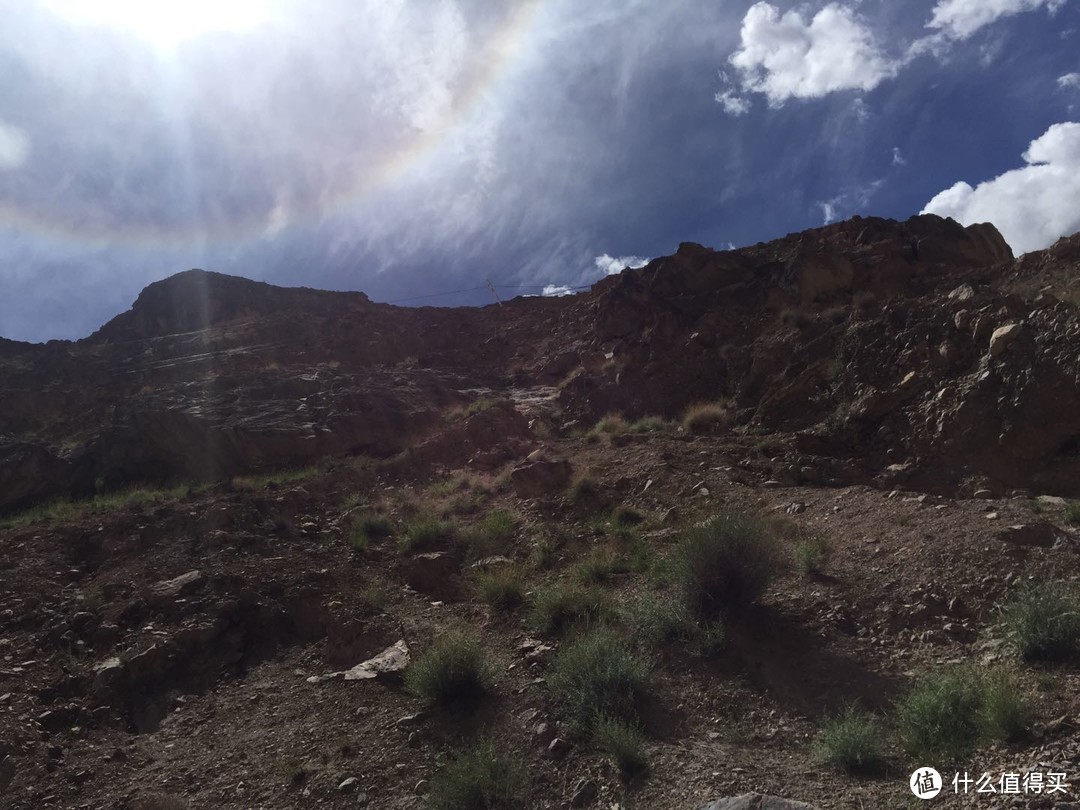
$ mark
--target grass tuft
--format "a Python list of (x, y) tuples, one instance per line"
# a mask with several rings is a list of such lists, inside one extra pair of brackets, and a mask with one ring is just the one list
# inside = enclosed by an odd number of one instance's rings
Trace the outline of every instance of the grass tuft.
[(432, 780), (428, 797), (428, 805), (435, 810), (512, 810), (523, 805), (522, 798), (526, 792), (525, 770), (517, 761), (500, 753), (491, 742), (482, 742), (463, 752), (436, 774)]
[(723, 402), (715, 402), (713, 403), (700, 403), (690, 406), (684, 414), (682, 422), (683, 426), (689, 433), (701, 435), (715, 433), (728, 424), (728, 412)]
[(1005, 672), (998, 670), (980, 673), (965, 669), (956, 669), (923, 677), (897, 708), (897, 724), (902, 742), (909, 753), (922, 759), (953, 762), (966, 758), (980, 741), (1017, 739), (1024, 734), (1028, 720), (1026, 702), (1015, 680)]
[(456, 632), (451, 632), (437, 638), (407, 670), (405, 680), (407, 690), (417, 696), (442, 704), (449, 704), (476, 698), (488, 690), (490, 676), (482, 645), (475, 637)]
[(1028, 584), (1021, 587), (1004, 607), (1002, 613), (1005, 625), (1021, 656), (1027, 661), (1063, 661), (1074, 657), (1080, 648), (1080, 601), (1075, 594), (1059, 586), (1047, 584)]
[(1080, 501), (1070, 501), (1066, 506), (1064, 514), (1064, 522), (1070, 525), (1080, 525)]
[(602, 628), (593, 628), (565, 644), (553, 663), (549, 681), (553, 690), (564, 703), (569, 721), (578, 731), (585, 732), (595, 729), (597, 723), (605, 717), (626, 720), (635, 720), (637, 702), (645, 691), (649, 675), (646, 664), (634, 657), (628, 645), (609, 630)]
[(423, 515), (415, 518), (406, 523), (404, 531), (400, 539), (399, 544), (402, 551), (411, 552), (428, 550), (444, 542), (456, 539), (457, 533), (457, 525), (453, 522), (441, 520), (432, 516)]
[(777, 571), (780, 558), (778, 542), (762, 522), (746, 515), (730, 513), (717, 516), (704, 525), (687, 530), (677, 549), (674, 562), (688, 609), (698, 618), (710, 619), (749, 605), (759, 598)]
[(795, 542), (794, 551), (796, 569), (804, 576), (809, 576), (819, 574), (823, 572), (830, 551), (828, 543), (822, 536), (814, 534), (800, 538)]
[(482, 600), (497, 610), (511, 611), (521, 605), (524, 600), (524, 588), (521, 572), (514, 566), (505, 565), (497, 567), (490, 571), (478, 571), (474, 577), (474, 585), (478, 594)]
[(599, 749), (612, 758), (624, 778), (629, 779), (647, 772), (648, 762), (645, 750), (645, 738), (639, 724), (616, 717), (605, 716), (598, 719), (593, 730), (593, 742)]
[(564, 583), (540, 589), (535, 595), (529, 617), (529, 624), (539, 632), (551, 635), (561, 634), (575, 626), (588, 623), (604, 622), (615, 618), (615, 610), (606, 594), (595, 587)]
[(365, 551), (369, 549), (373, 541), (390, 537), (394, 529), (391, 523), (385, 516), (368, 514), (360, 516), (353, 524), (349, 537), (350, 546), (359, 551)]
[(819, 757), (823, 762), (850, 773), (878, 773), (884, 764), (880, 744), (882, 732), (876, 716), (862, 712), (850, 706), (843, 713), (826, 721), (817, 738), (815, 746)]

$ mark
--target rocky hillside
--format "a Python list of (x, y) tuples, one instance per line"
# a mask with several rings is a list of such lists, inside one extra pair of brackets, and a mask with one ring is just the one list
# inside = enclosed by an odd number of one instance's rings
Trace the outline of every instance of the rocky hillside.
[[(282, 288), (194, 269), (149, 286), (128, 310), (81, 342), (0, 343), (0, 803), (15, 808), (487, 807), (712, 809), (912, 806), (911, 770), (1065, 773), (1066, 795), (962, 796), (949, 787), (935, 802), (942, 807), (1066, 807), (1078, 800), (1080, 685), (1075, 677), (1080, 533), (1080, 340), (1076, 291), (1080, 235), (1016, 260), (996, 230), (923, 215), (903, 223), (861, 218), (726, 253), (692, 244), (569, 298), (521, 298), (479, 309), (396, 308), (358, 294)], [(929, 755), (913, 737), (910, 694), (960, 666), (971, 735)], [(734, 534), (755, 541), (695, 592), (711, 562), (691, 553), (716, 515), (737, 515)], [(858, 708), (874, 757), (854, 765), (826, 740), (847, 707)], [(1069, 648), (1031, 651), (1012, 616), (1036, 593), (1035, 626)], [(605, 687), (573, 680), (592, 657), (621, 674)], [(502, 760), (498, 778), (476, 761)], [(1002, 720), (1012, 698), (1026, 705)]]

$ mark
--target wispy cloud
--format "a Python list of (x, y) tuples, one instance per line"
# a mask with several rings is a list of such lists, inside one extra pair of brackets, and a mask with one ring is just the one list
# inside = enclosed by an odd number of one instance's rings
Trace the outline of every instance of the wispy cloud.
[(953, 39), (965, 39), (1001, 18), (1045, 7), (1055, 12), (1067, 0), (941, 0), (935, 6), (927, 28), (940, 30)]
[(846, 218), (856, 213), (863, 211), (873, 197), (885, 183), (885, 179), (881, 178), (870, 182), (845, 189), (837, 195), (829, 199), (816, 202), (816, 207), (821, 211), (823, 224), (827, 225), (840, 219)]

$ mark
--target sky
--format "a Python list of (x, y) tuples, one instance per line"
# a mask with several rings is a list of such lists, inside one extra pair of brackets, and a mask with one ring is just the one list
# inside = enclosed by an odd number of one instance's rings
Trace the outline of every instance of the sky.
[(33, 341), (82, 338), (128, 307), (145, 285), (194, 266), (290, 286), (363, 291), (378, 301), (440, 305), (482, 304), (520, 294), (559, 294), (676, 250), (683, 240), (727, 250), (858, 215), (903, 219), (924, 211), (998, 226), (1016, 254), (1043, 248), (1080, 229), (1080, 0), (844, 0), (800, 3), (735, 0), (232, 0), (0, 0), (0, 337)]

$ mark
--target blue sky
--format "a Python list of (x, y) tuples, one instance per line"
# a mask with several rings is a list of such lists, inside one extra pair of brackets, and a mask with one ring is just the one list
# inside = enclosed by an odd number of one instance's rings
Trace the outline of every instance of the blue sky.
[(26, 340), (82, 337), (128, 306), (145, 284), (194, 266), (290, 285), (363, 290), (376, 300), (451, 305), (490, 302), (488, 292), (433, 295), (495, 283), (503, 296), (583, 284), (694, 240), (719, 249), (761, 241), (857, 214), (903, 218), (927, 209), (966, 222), (994, 221), (1018, 253), (1043, 247), (1080, 228), (1080, 3), (1072, 0), (850, 0), (828, 3), (608, 0), (545, 0), (500, 4), (474, 0), (195, 0), (149, 3), (136, 0), (0, 0), (0, 336)]

